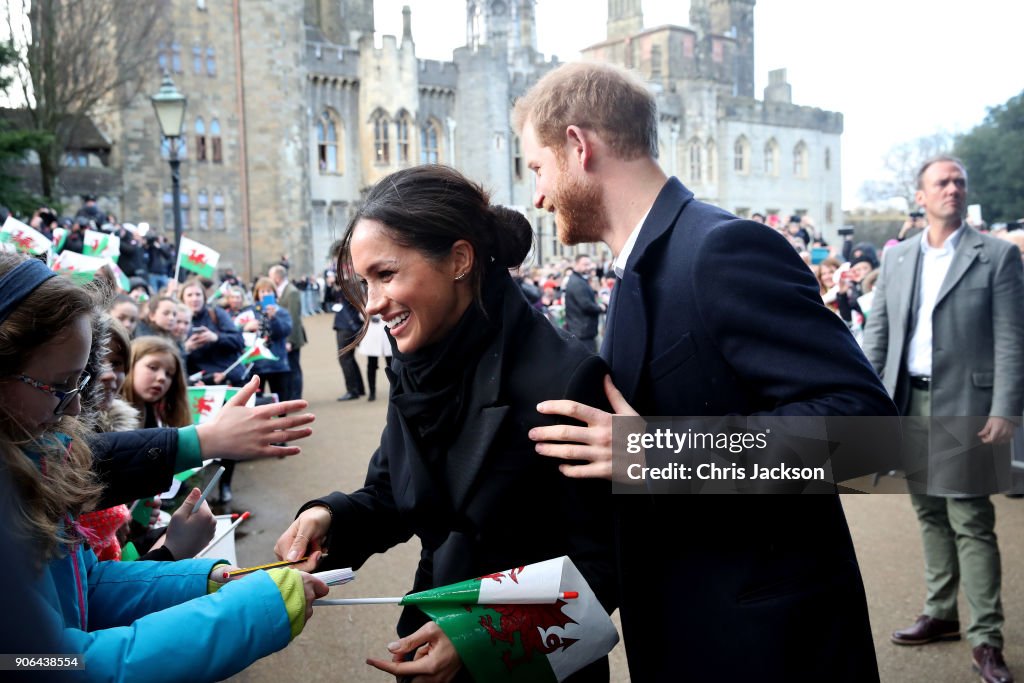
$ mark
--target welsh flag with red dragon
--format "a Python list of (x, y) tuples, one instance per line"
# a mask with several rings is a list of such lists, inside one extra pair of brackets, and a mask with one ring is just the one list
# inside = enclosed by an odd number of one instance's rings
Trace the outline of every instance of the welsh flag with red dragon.
[(180, 241), (178, 257), (178, 264), (180, 268), (190, 271), (201, 277), (212, 279), (216, 274), (216, 269), (219, 261), (220, 253), (209, 247), (183, 236)]
[(609, 653), (618, 641), (618, 633), (588, 584), (568, 557), (561, 557), (406, 596), (401, 603), (416, 605), (438, 624), (455, 646), (465, 667), (476, 681), (559, 681)]

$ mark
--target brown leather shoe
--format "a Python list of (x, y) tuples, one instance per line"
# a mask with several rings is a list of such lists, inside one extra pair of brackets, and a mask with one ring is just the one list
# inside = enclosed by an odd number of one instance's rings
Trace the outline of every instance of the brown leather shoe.
[(892, 642), (899, 645), (921, 645), (937, 641), (960, 640), (961, 636), (959, 622), (954, 620), (942, 620), (933, 618), (922, 614), (911, 627), (893, 632), (890, 638)]
[(1013, 677), (1005, 662), (1000, 649), (987, 644), (983, 644), (972, 649), (972, 659), (974, 669), (985, 683), (1013, 683)]

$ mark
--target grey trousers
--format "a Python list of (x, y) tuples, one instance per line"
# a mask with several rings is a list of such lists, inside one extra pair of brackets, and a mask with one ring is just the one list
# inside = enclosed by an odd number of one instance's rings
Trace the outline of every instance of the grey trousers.
[[(971, 611), (971, 621), (967, 630), (967, 637), (972, 646), (986, 644), (1003, 648), (1002, 630), (1004, 618), (1001, 602), (1001, 570), (1000, 555), (995, 530), (995, 513), (993, 504), (987, 496), (963, 498), (911, 494), (911, 501), (917, 515), (923, 540), (927, 592), (924, 613), (936, 619), (958, 620), (957, 599), (958, 589), (961, 585)], [(930, 416), (930, 397), (928, 391), (912, 390), (910, 415)]]

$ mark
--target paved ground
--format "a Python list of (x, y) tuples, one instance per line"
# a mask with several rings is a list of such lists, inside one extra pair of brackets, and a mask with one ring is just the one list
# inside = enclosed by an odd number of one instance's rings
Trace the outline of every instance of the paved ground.
[[(241, 527), (246, 533), (238, 542), (239, 561), (247, 565), (273, 561), (272, 546), (303, 502), (332, 490), (352, 490), (361, 484), (369, 456), (377, 444), (384, 419), (385, 401), (336, 403), (335, 398), (344, 393), (342, 376), (336, 360), (330, 315), (304, 319), (311, 342), (302, 353), (305, 376), (305, 396), (318, 418), (314, 436), (305, 442), (303, 454), (291, 459), (240, 465), (236, 473), (234, 510), (252, 510), (253, 518)], [(916, 523), (907, 497), (900, 495), (864, 495), (843, 497), (865, 579), (882, 680), (888, 682), (921, 681), (944, 683), (976, 680), (969, 668), (969, 646), (965, 642), (936, 644), (920, 648), (900, 648), (888, 643), (889, 631), (910, 624), (920, 610), (923, 589), (921, 548)], [(285, 650), (259, 662), (232, 680), (246, 682), (323, 681), (368, 682), (394, 680), (363, 663), (367, 656), (387, 657), (385, 645), (393, 639), (397, 608), (385, 606), (319, 608), (303, 634)], [(1005, 631), (1008, 663), (1021, 679), (1024, 674), (1024, 501), (996, 496), (997, 529), (1003, 554), (1003, 598), (1007, 621)], [(408, 589), (418, 556), (418, 545), (413, 541), (372, 559), (359, 572), (356, 582), (331, 591), (333, 596), (401, 595)], [(612, 681), (628, 681), (621, 645), (612, 654)], [(380, 369), (377, 385), (386, 398), (386, 381)], [(968, 611), (961, 599), (962, 615)]]

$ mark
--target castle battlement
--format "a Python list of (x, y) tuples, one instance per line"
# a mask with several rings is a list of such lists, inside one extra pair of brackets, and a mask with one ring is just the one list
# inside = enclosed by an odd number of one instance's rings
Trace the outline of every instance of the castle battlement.
[(307, 42), (304, 56), (305, 66), (308, 72), (341, 77), (354, 77), (358, 76), (359, 51), (354, 49), (329, 43), (315, 42)]
[(722, 97), (719, 101), (719, 109), (722, 119), (783, 127), (804, 128), (834, 134), (842, 134), (844, 125), (842, 114), (813, 107), (796, 105), (783, 102), (767, 102), (739, 97)]
[(421, 85), (445, 87), (454, 89), (457, 85), (458, 71), (456, 66), (453, 62), (449, 62), (437, 60), (424, 60), (419, 60), (419, 81)]

